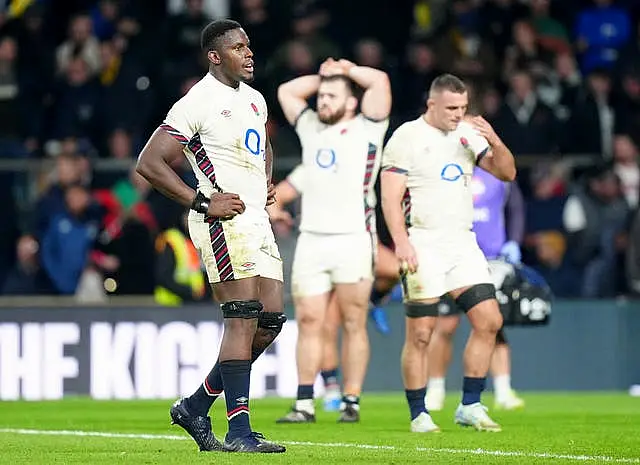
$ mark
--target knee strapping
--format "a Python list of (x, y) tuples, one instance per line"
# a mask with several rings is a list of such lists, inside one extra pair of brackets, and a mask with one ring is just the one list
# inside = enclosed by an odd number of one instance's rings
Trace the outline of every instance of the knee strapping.
[(223, 303), (221, 306), (222, 313), (224, 318), (258, 319), (263, 309), (263, 306), (261, 302), (257, 300), (248, 300), (246, 301), (231, 301)]
[(258, 327), (260, 328), (267, 329), (280, 333), (284, 324), (288, 320), (285, 314), (281, 312), (261, 312), (258, 318)]
[(460, 309), (466, 313), (481, 302), (492, 299), (495, 299), (495, 288), (493, 284), (487, 283), (478, 284), (471, 287), (460, 295), (456, 300), (456, 302)]
[(431, 317), (437, 317), (439, 314), (439, 302), (434, 303), (430, 304), (411, 302), (407, 302), (405, 305), (405, 313), (408, 318), (418, 318), (430, 316)]

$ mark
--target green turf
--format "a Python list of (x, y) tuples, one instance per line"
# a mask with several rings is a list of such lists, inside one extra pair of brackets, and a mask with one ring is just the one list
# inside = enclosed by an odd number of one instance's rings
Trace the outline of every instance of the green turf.
[[(528, 406), (519, 412), (489, 412), (505, 429), (500, 433), (480, 433), (455, 426), (452, 421), (457, 395), (450, 395), (444, 411), (434, 413), (434, 418), (444, 431), (439, 434), (413, 434), (408, 432), (408, 411), (402, 395), (364, 396), (362, 406), (362, 423), (355, 425), (335, 424), (336, 414), (318, 411), (318, 423), (310, 425), (276, 425), (273, 421), (287, 411), (291, 401), (277, 399), (259, 400), (252, 403), (252, 419), (255, 429), (266, 434), (269, 439), (289, 442), (286, 454), (267, 456), (198, 452), (191, 440), (118, 438), (46, 435), (31, 435), (0, 432), (0, 464), (156, 464), (245, 463), (310, 464), (314, 463), (387, 464), (423, 463), (451, 464), (456, 463), (480, 464), (619, 463), (640, 463), (640, 399), (621, 394), (524, 394)], [(48, 402), (0, 402), (0, 428), (84, 431), (184, 436), (181, 428), (169, 426), (168, 411), (171, 401), (91, 401), (84, 398)], [(223, 402), (218, 402), (214, 409), (214, 431), (221, 437), (225, 430)], [(476, 450), (505, 452), (512, 455), (491, 455)], [(562, 458), (557, 455), (582, 456)], [(305, 442), (314, 444), (291, 444), (296, 442)], [(362, 445), (348, 447), (344, 444)]]

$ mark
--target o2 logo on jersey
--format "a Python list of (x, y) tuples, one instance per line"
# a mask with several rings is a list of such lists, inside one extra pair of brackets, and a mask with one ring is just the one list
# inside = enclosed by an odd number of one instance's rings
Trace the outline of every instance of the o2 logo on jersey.
[(317, 165), (321, 168), (326, 169), (333, 167), (336, 163), (336, 152), (332, 149), (323, 149), (318, 150), (316, 154), (315, 160)]
[(256, 156), (262, 155), (264, 161), (266, 159), (266, 151), (262, 147), (261, 135), (257, 130), (253, 129), (248, 129), (245, 134), (244, 144), (246, 149), (251, 153)]
[(450, 182), (454, 182), (461, 178), (465, 176), (464, 172), (461, 166), (453, 163), (449, 163), (442, 168), (441, 175), (441, 179)]
[(462, 179), (466, 188), (469, 185), (471, 176), (470, 174), (466, 174), (461, 166), (457, 164), (453, 163), (449, 163), (443, 167), (440, 176), (442, 180), (449, 182), (455, 182)]

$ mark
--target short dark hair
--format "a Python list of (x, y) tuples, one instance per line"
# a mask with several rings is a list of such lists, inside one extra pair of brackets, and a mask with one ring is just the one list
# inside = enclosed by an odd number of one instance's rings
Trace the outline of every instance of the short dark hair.
[(325, 76), (321, 76), (321, 82), (343, 81), (353, 96), (360, 100), (363, 94), (363, 90), (354, 80), (347, 76), (342, 74), (334, 74), (336, 75)]
[(221, 19), (210, 22), (202, 31), (201, 36), (201, 47), (203, 51), (207, 52), (215, 49), (218, 45), (217, 40), (228, 31), (241, 28), (241, 24), (236, 21), (228, 19)]
[(466, 86), (462, 80), (456, 76), (446, 73), (448, 74), (442, 74), (436, 77), (433, 81), (430, 87), (430, 95), (437, 92), (448, 91), (454, 93), (460, 94), (464, 94), (467, 90)]

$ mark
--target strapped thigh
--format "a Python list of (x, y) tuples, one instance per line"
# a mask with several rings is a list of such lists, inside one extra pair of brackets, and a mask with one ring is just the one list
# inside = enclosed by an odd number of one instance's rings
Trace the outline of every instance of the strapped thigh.
[(405, 313), (408, 318), (435, 317), (439, 316), (439, 302), (428, 304), (416, 302), (405, 302)]
[(472, 286), (457, 297), (456, 302), (460, 309), (466, 313), (481, 302), (492, 299), (495, 299), (495, 288), (493, 284), (487, 283), (483, 283)]

